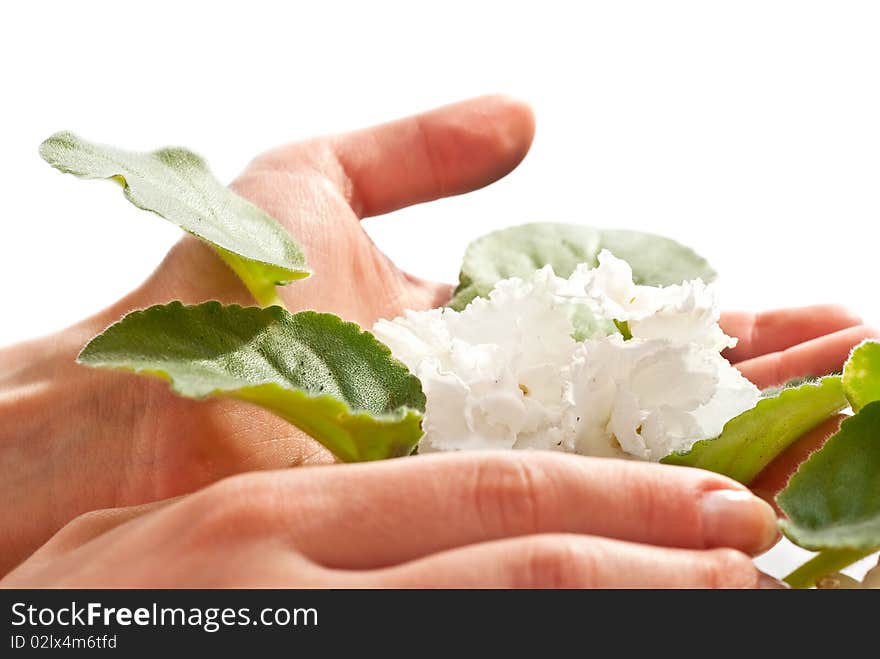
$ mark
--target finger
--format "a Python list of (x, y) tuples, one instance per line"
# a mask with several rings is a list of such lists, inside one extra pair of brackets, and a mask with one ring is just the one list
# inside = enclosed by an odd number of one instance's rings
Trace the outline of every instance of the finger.
[(823, 376), (841, 370), (853, 348), (864, 340), (878, 337), (878, 331), (868, 326), (856, 326), (820, 337), (781, 351), (738, 362), (736, 366), (744, 376), (760, 388), (782, 384), (794, 378)]
[(778, 456), (757, 475), (749, 485), (751, 490), (773, 506), (781, 514), (775, 500), (776, 495), (786, 486), (790, 478), (802, 463), (815, 451), (822, 447), (826, 441), (838, 431), (841, 423), (848, 416), (840, 414), (832, 417), (806, 433)]
[(843, 307), (832, 305), (819, 305), (806, 307), (776, 310), (758, 313), (740, 312), (723, 313), (720, 323), (726, 333), (739, 339), (737, 346), (725, 352), (725, 357), (734, 363), (769, 353), (780, 351), (803, 342), (861, 324), (861, 320)]
[(273, 529), (284, 528), (292, 544), (316, 562), (330, 567), (371, 568), (399, 563), (442, 550), (492, 539), (548, 532), (592, 534), (647, 543), (696, 548), (727, 546), (754, 553), (767, 549), (777, 540), (776, 519), (770, 507), (736, 482), (707, 471), (642, 463), (537, 452), (493, 452), (416, 457), (375, 464), (310, 468), (306, 487), (296, 474), (277, 472), (269, 495), (231, 493), (226, 499), (268, 501), (277, 509), (268, 513)]
[(87, 543), (131, 521), (165, 508), (183, 499), (184, 495), (139, 505), (119, 508), (103, 509), (87, 512), (73, 519), (59, 531), (33, 554), (32, 558), (42, 556), (50, 557), (70, 551)]
[[(443, 552), (396, 567), (375, 571), (359, 576), (367, 585), (376, 587), (499, 588), (754, 588), (771, 585), (772, 580), (761, 574), (745, 554), (729, 549), (699, 551), (654, 547), (590, 536), (547, 534), (488, 542)], [(776, 582), (772, 587), (783, 587)]]
[(534, 115), (527, 105), (503, 96), (496, 95), (472, 99), (392, 122), (342, 135), (284, 147), (262, 157), (259, 162), (277, 169), (302, 168), (304, 163), (318, 169), (344, 193), (358, 216), (365, 217), (383, 214), (409, 205), (475, 190), (505, 176), (521, 161), (530, 147), (534, 132)]

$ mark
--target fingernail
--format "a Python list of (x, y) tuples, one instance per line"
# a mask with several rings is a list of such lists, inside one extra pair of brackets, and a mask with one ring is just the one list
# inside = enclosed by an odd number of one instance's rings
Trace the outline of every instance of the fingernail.
[(790, 589), (789, 585), (782, 581), (764, 573), (759, 573), (758, 584), (758, 589)]
[(731, 547), (753, 554), (760, 553), (770, 548), (779, 538), (775, 513), (770, 505), (747, 491), (725, 490), (713, 490), (703, 494), (701, 504), (703, 538), (706, 547)]

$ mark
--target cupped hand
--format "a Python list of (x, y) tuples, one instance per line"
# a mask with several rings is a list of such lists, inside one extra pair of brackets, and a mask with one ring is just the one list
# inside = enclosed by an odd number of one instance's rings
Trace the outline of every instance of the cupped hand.
[(834, 305), (817, 305), (807, 307), (784, 309), (756, 313), (744, 312), (729, 312), (722, 315), (721, 324), (726, 333), (739, 339), (737, 346), (725, 352), (724, 356), (761, 389), (780, 385), (797, 378), (822, 376), (840, 371), (853, 348), (865, 340), (880, 337), (878, 330), (863, 323), (860, 318), (842, 307)]
[(229, 478), (191, 495), (140, 507), (92, 512), (72, 522), (1, 582), (4, 587), (572, 587), (718, 587), (727, 588), (782, 587), (757, 571), (749, 556), (767, 549), (776, 539), (775, 517), (770, 507), (735, 482), (709, 472), (677, 467), (546, 453), (482, 452), (414, 457), (363, 465), (344, 465), (253, 473)]
[[(129, 311), (177, 299), (193, 304), (214, 298), (228, 303), (254, 304), (239, 280), (207, 246), (188, 236), (175, 245), (153, 275), (135, 291), (105, 311), (61, 333), (0, 352), (0, 502), (0, 527), (9, 533), (0, 546), (0, 575), (78, 514), (99, 508), (140, 504), (189, 492), (233, 473), (333, 460), (320, 445), (272, 414), (231, 400), (192, 401), (174, 396), (165, 383), (119, 373), (92, 370), (75, 363), (76, 356), (88, 340)], [(490, 95), (376, 127), (277, 148), (255, 159), (231, 187), (274, 215), (303, 246), (314, 276), (278, 290), (290, 310), (313, 309), (332, 312), (367, 327), (380, 317), (392, 317), (406, 308), (425, 309), (447, 301), (452, 287), (419, 279), (399, 269), (374, 246), (358, 220), (409, 205), (480, 188), (505, 175), (521, 161), (530, 146), (535, 125), (529, 107), (504, 97)]]
[[(247, 291), (213, 252), (193, 238), (184, 238), (173, 248), (153, 275), (137, 290), (107, 310), (59, 334), (0, 352), (0, 501), (0, 527), (8, 532), (0, 550), (0, 574), (11, 568), (75, 516), (94, 509), (131, 506), (188, 493), (235, 473), (333, 461), (329, 454), (293, 426), (264, 411), (230, 400), (193, 401), (173, 396), (165, 383), (119, 373), (91, 370), (75, 363), (76, 354), (91, 337), (131, 310), (176, 299), (195, 304), (208, 299), (251, 304)], [(424, 281), (400, 270), (375, 247), (358, 220), (409, 205), (478, 188), (503, 176), (518, 164), (529, 148), (535, 126), (528, 107), (502, 97), (484, 97), (373, 128), (278, 148), (255, 159), (231, 187), (278, 218), (303, 246), (315, 276), (280, 289), (280, 294), (291, 311), (309, 308), (332, 312), (368, 327), (379, 317), (393, 317), (406, 308), (421, 309), (438, 306), (448, 300), (450, 285)], [(724, 317), (727, 331), (743, 339), (730, 356), (761, 387), (792, 376), (839, 369), (851, 345), (869, 331), (844, 312), (793, 311), (759, 315), (731, 314)], [(804, 314), (818, 320), (805, 323)]]

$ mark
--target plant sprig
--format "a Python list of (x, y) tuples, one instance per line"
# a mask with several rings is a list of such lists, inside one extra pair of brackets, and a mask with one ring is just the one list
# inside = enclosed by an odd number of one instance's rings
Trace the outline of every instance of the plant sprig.
[(791, 541), (804, 548), (820, 553), (785, 578), (793, 587), (810, 587), (825, 575), (838, 570), (880, 549), (880, 342), (866, 341), (852, 351), (841, 376), (833, 376), (777, 390), (763, 398), (756, 406), (729, 421), (719, 437), (696, 443), (688, 453), (670, 455), (662, 462), (710, 469), (749, 484), (793, 442), (841, 410), (851, 406), (855, 414), (842, 423), (838, 432), (804, 462), (776, 498), (787, 519), (780, 520), (780, 528)]
[(425, 402), (419, 381), (368, 332), (333, 315), (305, 311), (293, 315), (284, 310), (275, 288), (310, 275), (302, 250), (278, 221), (216, 180), (201, 157), (184, 148), (166, 148), (144, 154), (94, 144), (65, 131), (49, 137), (40, 147), (41, 156), (56, 169), (84, 178), (110, 179), (122, 185), (126, 198), (136, 206), (159, 215), (206, 242), (235, 271), (257, 301), (269, 309), (224, 306), (216, 301), (188, 307), (177, 302), (131, 313), (93, 339), (80, 354), (79, 362), (94, 367), (120, 369), (167, 379), (178, 395), (195, 398), (215, 396), (233, 397), (263, 407), (307, 432), (343, 461), (375, 460), (411, 454), (422, 434), (421, 423)]
[(419, 425), (426, 401), (418, 379), (390, 355), (390, 350), (354, 323), (347, 323), (334, 315), (309, 311), (292, 314), (276, 306), (265, 309), (209, 302), (191, 306), (175, 302), (133, 312), (95, 338), (82, 350), (78, 361), (89, 366), (124, 370), (167, 379), (176, 394), (197, 399), (215, 396), (232, 397), (264, 407), (303, 430), (345, 462), (404, 456), (412, 452), (422, 433)]
[(136, 206), (162, 217), (209, 244), (236, 273), (261, 305), (281, 304), (274, 287), (309, 276), (310, 272), (301, 249), (279, 222), (255, 205), (231, 191), (214, 177), (203, 159), (191, 151), (180, 147), (164, 148), (151, 152), (134, 152), (91, 143), (66, 130), (49, 137), (40, 146), (40, 156), (56, 169), (85, 179), (107, 179), (120, 183), (127, 199)]

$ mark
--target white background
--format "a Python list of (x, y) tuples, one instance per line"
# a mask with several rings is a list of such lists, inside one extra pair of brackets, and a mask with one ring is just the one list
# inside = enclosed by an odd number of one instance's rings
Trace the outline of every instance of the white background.
[[(0, 23), (0, 189), (2, 193), (0, 228), (0, 345), (56, 330), (106, 305), (144, 279), (179, 233), (176, 228), (128, 206), (117, 188), (60, 175), (37, 156), (38, 143), (58, 129), (71, 129), (90, 139), (136, 149), (181, 143), (205, 155), (220, 178), (228, 181), (259, 151), (276, 143), (368, 125), (486, 92), (507, 92), (533, 103), (539, 121), (534, 148), (519, 169), (504, 181), (473, 194), (410, 209), (366, 223), (372, 236), (400, 264), (419, 275), (453, 281), (466, 242), (491, 229), (532, 220), (568, 221), (660, 232), (692, 245), (720, 271), (724, 306), (755, 309), (827, 301), (849, 305), (871, 323), (880, 323), (876, 278), (880, 206), (880, 4), (873, 2), (706, 2), (380, 2), (177, 2), (26, 2), (7, 5)], [(778, 574), (788, 552), (779, 549), (763, 563)]]

